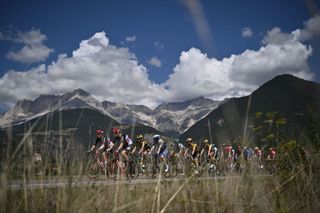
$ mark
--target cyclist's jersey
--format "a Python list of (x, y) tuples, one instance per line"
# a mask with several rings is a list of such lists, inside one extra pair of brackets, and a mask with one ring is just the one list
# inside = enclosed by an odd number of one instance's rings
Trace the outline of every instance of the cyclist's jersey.
[(192, 151), (195, 150), (194, 155), (193, 153), (192, 157), (196, 157), (199, 153), (199, 148), (197, 144), (195, 143), (191, 143), (189, 146), (190, 150), (189, 151), (190, 154), (192, 154)]
[(132, 145), (132, 141), (129, 137), (129, 136), (124, 134), (123, 136), (122, 134), (122, 139), (123, 145), (122, 149), (130, 150)]
[(215, 145), (212, 149), (213, 155), (214, 153), (213, 157), (216, 159), (218, 159), (220, 157), (220, 153), (217, 147)]
[(105, 137), (99, 137), (101, 138), (96, 138), (95, 144), (94, 144), (96, 148), (99, 143), (101, 145), (105, 143), (106, 139)]
[(153, 142), (153, 145), (152, 146), (154, 147), (153, 151), (155, 155), (157, 153), (160, 146), (161, 146), (160, 153), (165, 151), (166, 149), (167, 151), (167, 143), (161, 139), (160, 138), (158, 142)]
[[(111, 148), (111, 146), (113, 143), (114, 142), (109, 139), (111, 138), (107, 138), (106, 140), (105, 138), (105, 141), (103, 145), (105, 146), (103, 150), (103, 151), (107, 151), (106, 150)], [(113, 152), (114, 147), (113, 145), (113, 149), (110, 150), (110, 152)]]
[(210, 151), (211, 153), (212, 149), (212, 144), (206, 143), (208, 144), (204, 144), (203, 149), (206, 151)]
[(178, 153), (181, 151), (185, 151), (187, 149), (183, 144), (179, 143), (175, 146), (175, 152)]
[(160, 147), (161, 145), (160, 153), (165, 152), (163, 151), (167, 150), (167, 143), (161, 139), (160, 139), (158, 143), (159, 145)]
[(243, 152), (243, 155), (245, 159), (250, 159), (252, 155), (251, 149), (247, 147)]
[(151, 149), (151, 147), (149, 143), (145, 140), (137, 140), (135, 143), (136, 148), (141, 149), (144, 143), (144, 147), (143, 151), (150, 149)]
[(123, 135), (115, 136), (112, 140), (115, 145), (115, 146), (119, 147), (119, 146), (121, 143), (122, 141), (123, 143), (122, 149), (130, 150), (131, 149), (132, 141), (128, 136), (129, 135), (124, 134)]
[(261, 159), (262, 155), (262, 153), (260, 149), (254, 151), (254, 155), (256, 159)]
[(121, 141), (121, 135), (119, 136), (114, 136), (112, 139), (112, 140), (116, 147), (117, 146), (118, 147), (120, 145)]
[(271, 160), (275, 160), (276, 154), (276, 153), (273, 149), (270, 153), (270, 158)]
[(224, 158), (227, 159), (227, 158), (231, 158), (232, 152), (232, 146), (228, 146), (224, 147), (224, 148), (223, 152), (224, 151), (223, 155), (224, 153)]

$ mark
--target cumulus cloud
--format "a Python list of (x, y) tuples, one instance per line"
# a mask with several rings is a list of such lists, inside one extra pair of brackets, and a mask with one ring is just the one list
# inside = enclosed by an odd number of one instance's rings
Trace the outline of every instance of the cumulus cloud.
[[(301, 32), (306, 31), (313, 32), (311, 36), (316, 36), (316, 30), (312, 31), (314, 23), (311, 19), (304, 24), (303, 29), (298, 29), (290, 33), (283, 32), (280, 28), (274, 28), (267, 32), (262, 41), (262, 46), (257, 50), (247, 50), (239, 54), (221, 59), (211, 58), (206, 54), (194, 47), (182, 52), (179, 58), (179, 63), (174, 67), (173, 72), (163, 84), (156, 84), (149, 79), (147, 68), (138, 62), (137, 57), (127, 48), (122, 48), (112, 45), (104, 32), (95, 33), (91, 38), (81, 41), (78, 49), (74, 50), (71, 56), (64, 54), (59, 55), (58, 59), (48, 66), (42, 65), (27, 71), (8, 71), (0, 80), (0, 107), (12, 106), (19, 99), (33, 99), (42, 94), (56, 94), (71, 91), (77, 88), (81, 88), (91, 93), (101, 101), (106, 100), (123, 103), (141, 104), (153, 107), (164, 101), (183, 101), (201, 96), (208, 97), (218, 100), (228, 97), (247, 95), (263, 83), (278, 75), (287, 73), (309, 80), (315, 78), (310, 70), (307, 62), (312, 53), (312, 48), (303, 42)], [(33, 40), (43, 41), (43, 38), (30, 36), (34, 39), (26, 39), (21, 43), (37, 43)], [(148, 60), (155, 65), (161, 66), (161, 61), (155, 57)], [(3, 34), (0, 35), (3, 40)]]
[(42, 43), (48, 38), (38, 30), (33, 29), (27, 32), (18, 31), (15, 33), (12, 32), (0, 33), (0, 40), (4, 40), (13, 42), (19, 44), (23, 45), (20, 50), (12, 50), (7, 53), (6, 56), (8, 59), (22, 63), (30, 64), (38, 62), (42, 62), (46, 60), (53, 51), (53, 49), (49, 48)]
[(253, 32), (251, 28), (247, 27), (243, 28), (241, 31), (242, 37), (246, 38), (247, 37), (252, 37), (253, 36)]
[(292, 33), (302, 41), (306, 41), (312, 39), (312, 38), (320, 36), (320, 15), (318, 14), (312, 17), (312, 18), (305, 22), (304, 23), (304, 28), (302, 29), (298, 29)]
[(194, 98), (201, 96), (210, 97), (214, 99), (222, 99), (227, 97), (242, 96), (250, 93), (263, 83), (280, 74), (291, 74), (301, 78), (310, 80), (314, 77), (308, 66), (307, 60), (312, 55), (312, 48), (300, 42), (292, 33), (288, 34), (281, 32), (280, 28), (273, 28), (266, 36), (263, 40), (264, 45), (257, 51), (251, 50), (247, 50), (240, 54), (231, 56), (220, 60), (214, 58), (210, 58), (199, 50), (195, 48), (182, 52), (179, 63), (174, 69), (174, 71), (164, 85), (168, 90), (169, 97), (166, 97), (171, 100), (184, 100)]
[(280, 74), (291, 74), (307, 80), (313, 80), (314, 76), (308, 65), (308, 60), (312, 53), (312, 47), (304, 44), (305, 41), (320, 35), (320, 17), (316, 15), (304, 23), (304, 28), (295, 30), (290, 33), (283, 32), (280, 28), (276, 27), (267, 32), (261, 42), (263, 46), (256, 50), (247, 50), (240, 54), (236, 55), (232, 55), (221, 60), (214, 58), (210, 58), (199, 50), (193, 47), (189, 51), (185, 51), (181, 53), (179, 64), (174, 68), (174, 72), (170, 75), (168, 80), (162, 85), (167, 89), (166, 98), (170, 100), (183, 100), (195, 98), (201, 96), (209, 97), (220, 100), (227, 97), (242, 96), (250, 93), (263, 83)]
[(162, 66), (162, 64), (160, 60), (156, 57), (152, 57), (151, 59), (147, 61), (147, 63), (153, 66), (159, 67), (158, 68)]
[(20, 99), (32, 99), (43, 93), (54, 94), (71, 91), (77, 88), (81, 88), (93, 94), (100, 100), (107, 100), (124, 103), (141, 104), (147, 105), (152, 107), (159, 103), (160, 100), (154, 97), (154, 94), (160, 94), (164, 92), (162, 88), (149, 80), (146, 68), (142, 65), (138, 63), (137, 58), (126, 48), (118, 48), (110, 44), (104, 32), (100, 32), (86, 40), (81, 41), (80, 47), (73, 52), (71, 58), (64, 54), (60, 55), (57, 61), (48, 66), (43, 65), (28, 71), (10, 71), (0, 78), (0, 103), (9, 105)]
[(290, 40), (297, 40), (297, 38), (294, 34), (290, 34), (282, 32), (280, 28), (278, 27), (276, 27), (266, 33), (268, 34), (263, 38), (262, 43), (266, 45), (269, 44), (281, 45), (282, 44)]
[(134, 42), (136, 40), (136, 36), (129, 36), (125, 38), (125, 41), (128, 42)]
[(188, 51), (181, 52), (180, 60), (179, 64), (174, 68), (174, 72), (170, 75), (168, 80), (163, 85), (168, 89), (169, 93), (167, 98), (170, 100), (186, 100), (194, 98), (201, 96), (213, 96), (214, 93), (217, 97), (223, 96), (233, 87), (233, 83), (229, 79), (229, 74), (231, 63), (230, 59), (226, 59), (222, 61), (220, 61), (214, 58), (208, 58), (206, 54), (202, 53), (197, 48), (192, 48)]

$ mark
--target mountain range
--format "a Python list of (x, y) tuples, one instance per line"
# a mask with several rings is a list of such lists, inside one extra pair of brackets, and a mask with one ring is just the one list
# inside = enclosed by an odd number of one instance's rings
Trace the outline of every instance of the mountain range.
[(152, 110), (146, 106), (140, 105), (134, 105), (114, 103), (107, 101), (100, 102), (89, 93), (81, 89), (77, 89), (77, 90), (60, 95), (42, 95), (34, 100), (24, 100), (18, 101), (16, 105), (7, 112), (0, 116), (0, 127), (20, 124), (32, 119), (57, 110), (61, 110), (80, 109), (85, 108), (95, 110), (113, 119), (122, 124), (126, 124), (131, 125), (140, 124), (152, 127), (167, 135), (176, 136), (183, 132), (218, 106), (219, 102), (201, 97), (196, 99), (183, 102), (164, 103)]
[(261, 86), (248, 96), (227, 99), (222, 102), (218, 102), (202, 97), (184, 102), (164, 103), (153, 109), (144, 106), (115, 103), (107, 101), (99, 102), (89, 93), (80, 89), (60, 95), (42, 95), (33, 101), (27, 100), (21, 100), (10, 110), (0, 116), (0, 126), (4, 128), (11, 126), (12, 132), (22, 135), (24, 131), (30, 127), (34, 126), (34, 132), (59, 131), (74, 131), (76, 140), (86, 142), (94, 139), (94, 129), (102, 128), (107, 131), (113, 126), (120, 126), (127, 133), (147, 133), (151, 134), (160, 133), (173, 137), (178, 137), (183, 142), (186, 138), (191, 137), (198, 143), (206, 137), (214, 143), (232, 143), (238, 141), (243, 141), (261, 144), (268, 142), (274, 144), (280, 142), (279, 138), (285, 139), (296, 138), (308, 138), (308, 131), (320, 132), (320, 84), (284, 74), (276, 77)]

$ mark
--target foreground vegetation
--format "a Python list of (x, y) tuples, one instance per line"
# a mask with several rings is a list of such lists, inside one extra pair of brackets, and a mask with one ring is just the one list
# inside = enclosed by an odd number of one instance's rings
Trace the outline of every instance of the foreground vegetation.
[[(179, 181), (159, 180), (155, 183), (135, 184), (125, 183), (110, 185), (71, 187), (71, 181), (69, 186), (51, 189), (47, 188), (35, 189), (24, 188), (17, 190), (11, 190), (8, 186), (9, 180), (8, 171), (1, 173), (0, 212), (317, 212), (320, 208), (320, 169), (318, 152), (310, 153), (309, 159), (303, 159), (299, 153), (299, 146), (293, 141), (279, 146), (279, 157), (277, 163), (277, 168), (282, 169), (270, 176), (257, 176), (250, 170), (246, 170), (239, 175), (228, 175), (224, 178), (213, 178), (201, 180), (193, 176)], [(22, 179), (26, 182), (34, 176), (25, 174)], [(70, 172), (67, 177), (71, 178), (74, 176)]]
[[(66, 140), (65, 145), (63, 139), (57, 140), (57, 145), (39, 150), (43, 155), (41, 171), (37, 162), (34, 158), (34, 148), (32, 138), (24, 137), (19, 143), (15, 145), (11, 152), (1, 152), (7, 154), (1, 156), (0, 212), (112, 212), (320, 212), (320, 141), (319, 134), (312, 125), (309, 129), (311, 137), (306, 137), (305, 141), (297, 141), (291, 138), (282, 136), (278, 131), (271, 137), (268, 130), (265, 142), (269, 143), (268, 138), (277, 139), (277, 158), (273, 166), (272, 175), (259, 176), (255, 173), (252, 165), (246, 165), (246, 169), (240, 173), (230, 173), (223, 177), (212, 177), (205, 179), (200, 179), (192, 175), (181, 180), (159, 179), (155, 182), (137, 184), (118, 182), (111, 185), (104, 185), (72, 186), (72, 178), (85, 177), (84, 173), (86, 161), (83, 157), (86, 147), (80, 147), (76, 152), (73, 146), (73, 155), (66, 155), (64, 151), (70, 149), (74, 143)], [(60, 188), (51, 188), (29, 189), (26, 184), (32, 179), (58, 179), (70, 180), (70, 184)], [(15, 179), (23, 180), (22, 189), (14, 190), (10, 188), (10, 182)]]

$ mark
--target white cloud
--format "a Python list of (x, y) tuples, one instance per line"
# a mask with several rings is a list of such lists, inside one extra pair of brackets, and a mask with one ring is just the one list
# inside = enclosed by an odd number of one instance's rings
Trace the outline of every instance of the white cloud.
[(151, 59), (146, 62), (149, 63), (149, 64), (157, 67), (161, 67), (162, 65), (161, 61), (156, 57), (152, 57)]
[(201, 96), (211, 97), (214, 99), (222, 99), (227, 97), (242, 96), (250, 93), (263, 83), (280, 74), (291, 74), (309, 80), (313, 79), (313, 75), (309, 69), (307, 61), (312, 53), (312, 48), (303, 44), (299, 41), (291, 34), (282, 33), (279, 28), (269, 31), (263, 42), (267, 44), (256, 51), (251, 50), (247, 50), (238, 55), (233, 55), (227, 58), (220, 60), (213, 58), (208, 58), (206, 54), (202, 53), (198, 49), (192, 48), (188, 51), (182, 52), (179, 64), (174, 68), (174, 72), (170, 75), (168, 80), (163, 85), (168, 89), (167, 98), (171, 100), (184, 100), (194, 98)]
[(32, 63), (45, 61), (53, 51), (53, 49), (49, 48), (42, 43), (47, 39), (46, 35), (42, 34), (39, 30), (32, 29), (31, 31), (25, 32), (18, 31), (15, 33), (12, 32), (0, 33), (0, 40), (5, 40), (24, 45), (21, 49), (17, 51), (17, 50), (14, 51), (12, 50), (7, 53), (6, 56), (8, 59), (22, 63), (32, 64)]
[(308, 66), (307, 61), (312, 53), (312, 48), (305, 45), (297, 41), (289, 40), (280, 44), (268, 44), (262, 47), (257, 51), (247, 50), (241, 54), (234, 56), (234, 59), (232, 63), (232, 68), (230, 71), (230, 78), (235, 84), (235, 89), (244, 89), (250, 92), (266, 81), (277, 75), (286, 73), (298, 76), (309, 80), (313, 78)]
[(68, 57), (64, 54), (60, 55), (57, 61), (48, 66), (43, 65), (31, 70), (22, 72), (16, 71), (11, 71), (5, 74), (0, 80), (0, 102), (4, 105), (11, 105), (16, 101), (23, 98), (32, 99), (43, 93), (55, 94), (75, 90), (73, 89), (80, 88), (90, 92), (100, 100), (108, 100), (117, 102), (137, 104), (144, 104), (152, 107), (162, 101), (154, 95), (159, 93), (159, 98), (164, 91), (160, 86), (155, 84), (149, 80), (146, 68), (138, 62), (135, 56), (126, 48), (118, 48), (109, 44), (109, 40), (103, 31), (88, 39), (81, 42), (79, 48), (73, 52), (72, 56)]
[(300, 34), (297, 32), (300, 32), (300, 29), (296, 30), (289, 34), (289, 33), (282, 32), (282, 30), (278, 27), (276, 27), (269, 31), (268, 30), (262, 41), (262, 44), (268, 45), (267, 44), (281, 45), (285, 43), (290, 41), (292, 42), (296, 42), (300, 40)]
[(208, 58), (206, 54), (201, 53), (198, 49), (192, 47), (189, 51), (185, 51), (181, 53), (180, 60), (179, 64), (174, 68), (174, 73), (170, 75), (168, 80), (164, 84), (165, 87), (168, 88), (169, 93), (167, 98), (170, 100), (186, 100), (194, 98), (201, 96), (213, 96), (214, 94), (218, 97), (225, 95), (233, 86), (233, 84), (228, 77), (232, 60), (228, 59), (221, 61), (217, 60), (213, 58)]
[(136, 36), (129, 36), (125, 38), (126, 42), (134, 42), (136, 40)]
[(251, 28), (247, 27), (243, 28), (241, 31), (242, 37), (252, 37), (253, 36), (253, 32)]
[(301, 30), (299, 29), (293, 32), (301, 41), (306, 41), (312, 39), (313, 37), (317, 37), (320, 36), (320, 15), (318, 14), (309, 19), (308, 21), (304, 22), (304, 28)]
[(42, 62), (46, 60), (53, 51), (53, 50), (42, 44), (38, 44), (40, 45), (25, 45), (21, 50), (17, 51), (9, 51), (5, 57), (11, 60), (23, 63), (30, 64), (37, 62)]
[[(71, 91), (77, 88), (81, 88), (91, 93), (100, 100), (108, 100), (116, 102), (135, 104), (142, 104), (152, 107), (163, 101), (181, 101), (203, 96), (220, 100), (227, 97), (247, 95), (263, 83), (280, 74), (286, 73), (310, 80), (314, 77), (308, 66), (307, 62), (312, 53), (312, 48), (304, 44), (300, 33), (306, 30), (311, 31), (314, 22), (308, 21), (303, 29), (298, 29), (290, 33), (282, 32), (280, 28), (274, 28), (267, 32), (262, 41), (263, 46), (256, 50), (247, 50), (240, 54), (220, 59), (210, 58), (195, 47), (181, 53), (179, 60), (168, 80), (161, 84), (156, 84), (150, 80), (145, 66), (138, 63), (137, 57), (127, 48), (120, 48), (110, 44), (104, 32), (100, 32), (88, 39), (81, 41), (78, 49), (74, 50), (71, 56), (64, 54), (59, 55), (58, 59), (48, 66), (42, 65), (27, 71), (10, 71), (0, 78), (0, 107), (6, 107), (21, 99), (33, 99), (42, 93), (54, 94)], [(161, 66), (161, 61), (155, 57), (148, 61)], [(36, 43), (31, 39), (27, 39), (28, 43)], [(40, 36), (37, 40), (44, 41)], [(313, 36), (318, 35), (313, 31)], [(3, 40), (4, 35), (0, 34)]]

